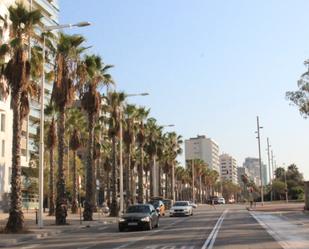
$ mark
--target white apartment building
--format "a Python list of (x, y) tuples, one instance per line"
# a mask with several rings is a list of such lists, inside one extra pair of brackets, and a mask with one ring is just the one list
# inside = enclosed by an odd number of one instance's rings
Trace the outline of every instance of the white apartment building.
[[(6, 100), (0, 95), (0, 125), (1, 123), (0, 132), (0, 199), (1, 201), (2, 194), (10, 191), (11, 162), (12, 158), (12, 125), (13, 115), (10, 106), (10, 95)], [(42, 25), (49, 26), (58, 24), (58, 19), (59, 9), (57, 0), (0, 0), (0, 14), (2, 18), (0, 20), (0, 45), (8, 40), (9, 30), (4, 28), (4, 23), (3, 18), (9, 22), (9, 17), (8, 8), (16, 2), (22, 2), (27, 9), (40, 9), (43, 16), (42, 21)], [(28, 118), (22, 125), (21, 152), (21, 163), (22, 167), (28, 167), (32, 154), (38, 154), (38, 146), (36, 146), (34, 141), (39, 123), (40, 115), (40, 103), (37, 98), (31, 100), (30, 107), (30, 112)], [(52, 82), (46, 81), (45, 88), (45, 104), (49, 101), (52, 89)], [(41, 31), (39, 27), (35, 30), (39, 34)]]
[(231, 156), (227, 154), (223, 154), (219, 156), (220, 165), (221, 175), (221, 179), (230, 181), (235, 184), (238, 184), (238, 176), (236, 159), (235, 159)]
[(215, 170), (219, 173), (220, 173), (219, 161), (219, 147), (217, 143), (212, 139), (205, 136), (200, 136), (198, 135), (197, 137), (188, 139), (189, 140), (185, 140), (185, 160), (199, 159), (202, 160), (209, 165), (209, 168)]

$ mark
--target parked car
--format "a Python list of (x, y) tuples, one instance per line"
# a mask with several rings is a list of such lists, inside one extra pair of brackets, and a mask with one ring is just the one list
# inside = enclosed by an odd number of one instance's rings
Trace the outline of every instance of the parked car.
[(159, 226), (159, 215), (157, 211), (155, 209), (153, 205), (149, 204), (135, 204), (137, 205), (133, 205), (129, 206), (125, 214), (121, 216), (118, 223), (119, 231), (121, 232), (127, 229), (132, 228), (139, 228), (147, 230), (150, 230), (154, 228)]
[(189, 201), (176, 201), (170, 210), (170, 216), (188, 216), (193, 215), (193, 207), (191, 206)]
[(225, 204), (225, 199), (223, 197), (219, 197), (217, 201), (217, 204)]
[(158, 200), (151, 200), (149, 203), (150, 205), (151, 203), (158, 212), (160, 216), (165, 216), (165, 206), (163, 202), (164, 201)]
[(189, 201), (190, 205), (194, 208), (197, 208), (197, 204), (191, 201)]

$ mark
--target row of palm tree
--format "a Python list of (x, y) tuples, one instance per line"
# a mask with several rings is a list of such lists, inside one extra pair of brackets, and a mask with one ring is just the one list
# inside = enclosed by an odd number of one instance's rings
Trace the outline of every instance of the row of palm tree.
[[(145, 202), (153, 193), (153, 186), (158, 179), (154, 179), (154, 171), (158, 170), (160, 179), (164, 172), (166, 176), (166, 183), (171, 182), (171, 188), (165, 188), (165, 196), (172, 197), (174, 182), (176, 158), (181, 151), (181, 137), (174, 133), (164, 133), (162, 126), (158, 125), (155, 119), (149, 117), (149, 109), (127, 104), (126, 93), (111, 91), (109, 86), (105, 95), (101, 87), (115, 84), (108, 71), (112, 66), (104, 63), (99, 55), (86, 55), (85, 38), (79, 35), (69, 35), (60, 33), (54, 42), (46, 42), (48, 48), (46, 54), (42, 54), (42, 50), (39, 45), (31, 46), (29, 55), (29, 39), (36, 40), (33, 44), (38, 44), (43, 40), (34, 31), (35, 27), (39, 25), (42, 16), (39, 10), (29, 11), (20, 3), (9, 8), (10, 20), (10, 37), (7, 43), (0, 44), (0, 61), (1, 85), (2, 93), (11, 96), (11, 103), (13, 114), (11, 205), (8, 221), (5, 230), (9, 232), (21, 232), (24, 228), (24, 219), (22, 209), (21, 161), (21, 148), (22, 124), (29, 113), (31, 97), (43, 90), (38, 87), (38, 82), (45, 67), (42, 63), (44, 56), (47, 62), (52, 57), (54, 67), (51, 71), (46, 73), (53, 82), (53, 88), (50, 101), (47, 106), (45, 111), (48, 116), (46, 121), (47, 131), (45, 135), (45, 145), (48, 152), (49, 162), (49, 183), (48, 194), (50, 215), (55, 215), (55, 221), (57, 225), (66, 224), (68, 209), (68, 178), (67, 171), (72, 160), (72, 171), (71, 212), (76, 214), (80, 195), (78, 189), (80, 184), (79, 177), (81, 171), (85, 171), (85, 175), (81, 181), (85, 182), (84, 193), (85, 200), (83, 214), (84, 220), (92, 220), (96, 204), (96, 180), (100, 180), (100, 189), (107, 193), (105, 199), (110, 203), (112, 216), (117, 216), (119, 210), (118, 195), (119, 161), (120, 127), (123, 126), (125, 178), (126, 203)], [(81, 160), (83, 169), (77, 167)], [(144, 184), (148, 182), (149, 173), (151, 185)], [(163, 188), (159, 183), (161, 194)]]

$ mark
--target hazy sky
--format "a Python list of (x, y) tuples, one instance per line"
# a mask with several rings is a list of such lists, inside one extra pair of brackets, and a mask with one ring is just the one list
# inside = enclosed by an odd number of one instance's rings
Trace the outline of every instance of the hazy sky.
[(174, 129), (186, 139), (203, 133), (217, 141), (221, 151), (234, 155), (240, 167), (247, 156), (257, 157), (258, 153), (255, 133), (256, 127), (256, 115), (260, 116), (261, 125), (265, 128), (261, 129), (263, 161), (267, 163), (266, 137), (269, 137), (278, 165), (295, 163), (309, 180), (309, 122), (301, 117), (296, 107), (290, 106), (285, 97), (285, 91), (296, 89), (299, 76), (306, 70), (302, 62), (309, 57), (309, 0), (217, 0), (213, 1), (203, 0), (75, 0), (60, 0), (60, 23), (72, 23), (80, 21), (90, 21), (94, 25), (69, 31), (85, 35), (89, 45), (93, 46), (91, 52), (100, 54), (106, 63), (114, 64), (115, 68), (111, 71), (117, 83), (117, 88), (130, 93), (149, 92), (151, 96), (131, 98), (131, 102), (151, 107), (151, 115), (157, 119), (159, 124), (176, 124), (175, 128), (166, 128), (166, 132)]

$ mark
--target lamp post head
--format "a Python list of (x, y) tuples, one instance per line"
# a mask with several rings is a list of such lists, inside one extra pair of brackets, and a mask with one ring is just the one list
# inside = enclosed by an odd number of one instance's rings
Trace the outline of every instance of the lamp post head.
[(82, 27), (89, 26), (92, 24), (89, 22), (80, 22), (75, 24), (72, 26)]

